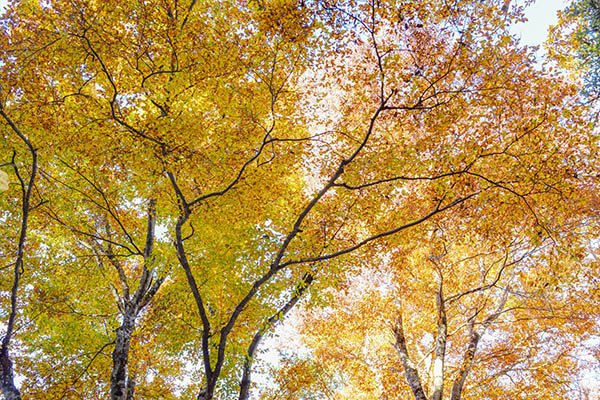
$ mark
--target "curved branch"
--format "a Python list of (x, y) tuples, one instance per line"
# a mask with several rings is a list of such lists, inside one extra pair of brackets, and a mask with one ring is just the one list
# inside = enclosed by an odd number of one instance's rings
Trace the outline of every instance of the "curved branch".
[(193, 207), (197, 205), (201, 202), (207, 199), (214, 197), (221, 196), (228, 192), (237, 185), (242, 178), (246, 169), (247, 169), (249, 165), (259, 157), (264, 149), (268, 144), (272, 142), (271, 137), (271, 133), (274, 128), (274, 123), (265, 135), (259, 148), (252, 157), (246, 160), (235, 176), (232, 180), (224, 189), (217, 191), (205, 194), (196, 198), (189, 203), (189, 207)]
[(82, 35), (74, 35), (84, 40), (91, 54), (98, 62), (112, 89), (113, 94), (109, 101), (112, 118), (120, 125), (130, 132), (142, 138), (160, 146), (164, 148), (165, 143), (158, 139), (146, 134), (143, 130), (137, 129), (126, 122), (118, 114), (118, 108), (117, 99), (119, 91), (107, 66), (96, 50), (87, 36), (88, 29), (87, 27)]
[(471, 165), (461, 170), (449, 172), (431, 176), (396, 176), (388, 178), (378, 180), (358, 185), (350, 185), (344, 182), (335, 184), (334, 186), (344, 188), (350, 190), (358, 190), (381, 184), (394, 182), (399, 180), (406, 181), (433, 181), (441, 179), (452, 176), (460, 175), (466, 173), (469, 169)]
[(320, 256), (303, 258), (298, 260), (290, 260), (279, 265), (280, 269), (291, 265), (314, 262), (323, 261), (341, 256), (342, 255), (352, 252), (374, 241), (394, 234), (417, 225), (425, 221), (442, 212), (460, 204), (480, 194), (483, 191), (479, 191), (453, 201), (450, 203), (442, 207), (438, 204), (436, 208), (427, 214), (420, 218), (397, 227), (393, 229), (376, 234), (365, 239), (353, 246), (331, 253)]

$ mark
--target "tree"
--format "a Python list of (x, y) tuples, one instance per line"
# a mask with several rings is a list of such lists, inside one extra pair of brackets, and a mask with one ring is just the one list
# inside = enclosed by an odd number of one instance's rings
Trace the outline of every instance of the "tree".
[(551, 52), (563, 65), (567, 65), (575, 74), (583, 76), (584, 92), (591, 101), (597, 100), (600, 92), (600, 85), (599, 81), (600, 71), (599, 57), (600, 53), (600, 4), (595, 0), (578, 0), (569, 5), (560, 15), (559, 23), (552, 31), (553, 44)]
[(598, 336), (597, 296), (586, 282), (598, 267), (593, 261), (571, 264), (577, 246), (573, 234), (568, 234), (570, 247), (560, 249), (554, 239), (547, 238), (535, 244), (524, 238), (505, 244), (498, 238), (472, 237), (472, 233), (454, 234), (446, 222), (429, 227), (430, 238), (371, 260), (342, 282), (326, 305), (303, 313), (301, 332), (309, 354), (315, 354), (310, 360), (289, 358), (275, 374), (280, 377), (278, 398), (302, 398), (298, 391), (300, 385), (306, 391), (323, 393), (320, 376), (327, 376), (329, 398), (393, 398), (398, 395), (416, 399), (464, 399), (517, 397), (538, 398), (574, 398), (582, 371), (593, 367), (587, 359), (594, 353), (594, 338)]
[[(28, 233), (29, 216), (33, 208), (37, 206), (33, 202), (33, 193), (38, 171), (38, 164), (37, 151), (27, 135), (23, 133), (6, 112), (0, 102), (0, 114), (12, 132), (14, 139), (10, 141), (13, 146), (11, 161), (2, 165), (12, 167), (20, 189), (20, 193), (12, 199), (16, 205), (20, 199), (20, 215), (15, 216), (15, 220), (9, 222), (16, 222), (17, 227), (11, 226), (18, 233), (16, 237), (7, 234), (8, 240), (16, 240), (16, 245), (5, 246), (7, 253), (5, 258), (12, 261), (5, 266), (11, 269), (12, 273), (11, 285), (9, 299), (8, 316), (0, 350), (0, 390), (7, 400), (19, 400), (21, 396), (15, 385), (13, 361), (10, 354), (11, 344), (15, 329), (15, 325), (18, 312), (18, 303), (21, 278), (24, 272), (25, 249)], [(25, 147), (26, 152), (31, 160), (25, 168), (17, 164), (17, 151), (19, 147)], [(20, 142), (20, 146), (13, 143)]]
[(587, 67), (588, 71), (586, 75), (586, 87), (590, 95), (597, 97), (599, 89), (598, 77), (600, 72), (600, 65), (597, 63), (600, 55), (600, 42), (599, 38), (600, 30), (600, 3), (594, 0), (580, 1), (571, 6), (570, 13), (572, 17), (579, 20), (579, 25), (576, 35), (578, 45), (578, 51), (583, 61), (583, 65)]
[(27, 1), (13, 4), (3, 19), (2, 67), (3, 106), (39, 147), (40, 179), (34, 186), (45, 203), (37, 211), (37, 224), (30, 229), (39, 241), (24, 297), (17, 369), (24, 377), (22, 391), (32, 398), (133, 398), (248, 398), (251, 387), (251, 370), (262, 340), (318, 282), (340, 280), (349, 266), (419, 237), (419, 227), (465, 209), (484, 217), (481, 222), (504, 230), (492, 212), (513, 211), (512, 219), (528, 218), (528, 235), (548, 229), (548, 220), (574, 210), (555, 202), (581, 192), (581, 178), (593, 163), (594, 146), (576, 99), (576, 85), (535, 69), (528, 54), (511, 39), (505, 27), (516, 14), (497, 1), (448, 4), (401, 2), (302, 2), (286, 1), (187, 3)]

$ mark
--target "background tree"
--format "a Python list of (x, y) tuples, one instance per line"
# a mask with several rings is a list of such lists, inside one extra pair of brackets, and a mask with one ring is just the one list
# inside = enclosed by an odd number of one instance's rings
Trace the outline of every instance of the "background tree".
[[(597, 268), (596, 261), (589, 260), (572, 265), (574, 247), (559, 249), (550, 238), (533, 245), (525, 239), (504, 244), (502, 240), (474, 239), (471, 232), (457, 237), (446, 225), (443, 240), (439, 224), (429, 228), (433, 239), (414, 242), (414, 247), (405, 246), (359, 267), (331, 296), (326, 306), (302, 313), (301, 332), (307, 349), (303, 353), (311, 356), (290, 357), (275, 373), (279, 382), (279, 392), (273, 397), (265, 394), (263, 398), (302, 398), (302, 393), (326, 393), (331, 398), (394, 398), (399, 394), (407, 398), (423, 399), (444, 398), (452, 399), (503, 398), (507, 396), (534, 398), (576, 398), (577, 386), (585, 371), (593, 368), (594, 340), (597, 336), (597, 296), (585, 282)], [(574, 246), (572, 235), (568, 242)]]
[(551, 31), (550, 54), (559, 60), (563, 66), (567, 66), (574, 74), (582, 77), (584, 85), (584, 92), (590, 101), (595, 102), (600, 94), (600, 5), (597, 0), (576, 0), (560, 13), (559, 23)]
[(575, 2), (568, 11), (569, 17), (574, 18), (578, 21), (578, 27), (576, 33), (576, 38), (578, 46), (578, 52), (582, 60), (582, 64), (587, 68), (586, 81), (586, 89), (591, 96), (597, 98), (600, 91), (600, 17), (600, 3), (595, 0), (588, 0)]

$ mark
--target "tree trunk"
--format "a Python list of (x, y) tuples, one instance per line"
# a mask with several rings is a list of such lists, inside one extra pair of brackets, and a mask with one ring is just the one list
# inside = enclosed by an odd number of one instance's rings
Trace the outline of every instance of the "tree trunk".
[(500, 316), (506, 304), (508, 297), (510, 287), (508, 285), (504, 291), (494, 313), (490, 315), (483, 321), (480, 333), (475, 330), (475, 320), (477, 313), (473, 315), (469, 324), (469, 331), (470, 337), (468, 346), (460, 369), (457, 377), (454, 381), (450, 400), (460, 400), (466, 379), (473, 365), (476, 352), (481, 337), (492, 323)]
[(133, 392), (134, 384), (128, 380), (128, 359), (132, 334), (135, 327), (136, 309), (127, 309), (123, 316), (122, 323), (116, 332), (115, 348), (112, 355), (113, 363), (113, 368), (111, 376), (111, 400), (127, 400), (132, 398), (133, 393), (129, 397), (129, 391)]
[(467, 376), (471, 369), (473, 364), (474, 358), (480, 338), (480, 335), (475, 331), (474, 326), (474, 319), (470, 324), (470, 338), (466, 352), (458, 375), (454, 382), (451, 395), (451, 400), (460, 400), (462, 392)]
[(202, 387), (204, 388), (201, 388), (196, 398), (196, 400), (209, 400), (213, 397), (211, 396), (210, 398), (207, 392), (206, 388)]
[(413, 365), (409, 356), (403, 329), (402, 311), (400, 310), (399, 315), (394, 330), (395, 338), (396, 340), (394, 346), (399, 354), (405, 373), (406, 380), (413, 393), (415, 400), (427, 400), (417, 369)]
[(442, 400), (443, 396), (444, 376), (444, 365), (447, 340), (447, 320), (445, 306), (441, 283), (437, 296), (438, 319), (437, 320), (437, 335), (435, 347), (435, 355), (433, 367), (433, 391), (432, 400)]
[(283, 319), (296, 304), (314, 280), (314, 277), (312, 273), (306, 273), (299, 284), (297, 285), (293, 295), (275, 314), (268, 318), (264, 325), (261, 328), (254, 336), (248, 349), (246, 358), (244, 364), (242, 377), (240, 385), (240, 391), (239, 400), (247, 400), (250, 394), (251, 378), (252, 365), (254, 360), (256, 350), (262, 339), (264, 334), (271, 330), (276, 323)]
[(17, 248), (17, 254), (13, 271), (14, 276), (10, 296), (10, 308), (9, 317), (6, 326), (6, 331), (2, 341), (0, 352), (0, 389), (3, 395), (6, 400), (21, 400), (20, 392), (16, 387), (14, 383), (14, 375), (13, 364), (9, 354), (10, 340), (11, 342), (18, 311), (18, 292), (21, 275), (24, 273), (24, 264), (25, 246), (28, 230), (29, 214), (32, 208), (31, 204), (34, 185), (37, 175), (38, 166), (37, 155), (37, 151), (29, 140), (6, 113), (0, 102), (0, 114), (12, 129), (27, 147), (32, 158), (30, 175), (28, 182), (24, 180), (15, 161), (16, 151), (13, 150), (12, 165), (20, 184), (22, 196), (22, 208), (21, 225)]
[(9, 356), (7, 351), (2, 351), (0, 354), (0, 363), (2, 375), (2, 378), (0, 382), (0, 389), (5, 400), (21, 400), (21, 396), (19, 391), (14, 384), (14, 376), (12, 362)]
[[(164, 281), (164, 277), (156, 279), (153, 283), (153, 272), (151, 268), (152, 252), (154, 244), (156, 216), (156, 201), (152, 199), (149, 203), (146, 243), (143, 255), (144, 259), (144, 264), (138, 287), (134, 294), (130, 297), (128, 289), (124, 292), (122, 302), (119, 307), (122, 314), (122, 322), (120, 327), (116, 330), (115, 348), (112, 355), (113, 363), (111, 378), (111, 400), (132, 400), (135, 388), (135, 381), (133, 377), (128, 375), (128, 361), (132, 336), (139, 314), (150, 302)], [(129, 287), (125, 274), (121, 272), (120, 277), (125, 288)], [(119, 272), (124, 271), (116, 260), (115, 265)], [(109, 258), (114, 256), (110, 253)]]

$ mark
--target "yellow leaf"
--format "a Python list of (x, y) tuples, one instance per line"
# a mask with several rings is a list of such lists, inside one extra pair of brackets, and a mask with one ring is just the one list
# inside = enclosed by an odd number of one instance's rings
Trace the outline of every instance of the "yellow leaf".
[(0, 171), (0, 191), (4, 191), (8, 190), (9, 186), (9, 181), (8, 174), (3, 171)]

